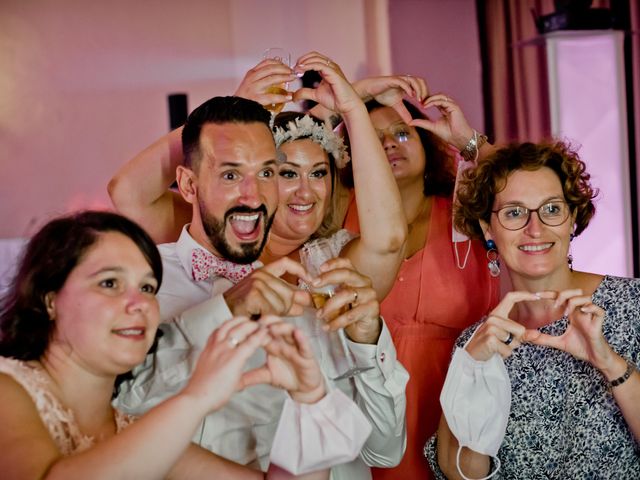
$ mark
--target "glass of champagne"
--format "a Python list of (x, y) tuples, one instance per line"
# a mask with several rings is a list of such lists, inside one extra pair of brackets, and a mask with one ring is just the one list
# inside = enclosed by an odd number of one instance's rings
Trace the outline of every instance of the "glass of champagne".
[[(291, 54), (284, 49), (277, 47), (266, 49), (263, 55), (263, 59), (273, 59), (281, 62), (289, 67), (291, 66)], [(274, 84), (267, 88), (266, 92), (276, 94), (286, 95), (287, 93), (288, 83)], [(273, 116), (277, 115), (284, 107), (284, 102), (282, 103), (274, 103), (265, 105), (264, 107), (271, 112)]]
[[(334, 332), (329, 332), (329, 350), (338, 375), (331, 380), (340, 380), (352, 377), (374, 367), (357, 367), (349, 349), (344, 329), (341, 328)], [(320, 266), (335, 256), (328, 239), (320, 238), (307, 242), (300, 250), (300, 259), (302, 264), (311, 276), (316, 277), (320, 275)], [(335, 293), (337, 285), (326, 285), (321, 287), (308, 286), (315, 308), (320, 310)], [(335, 314), (331, 320), (348, 310), (348, 306), (344, 306), (340, 311)]]

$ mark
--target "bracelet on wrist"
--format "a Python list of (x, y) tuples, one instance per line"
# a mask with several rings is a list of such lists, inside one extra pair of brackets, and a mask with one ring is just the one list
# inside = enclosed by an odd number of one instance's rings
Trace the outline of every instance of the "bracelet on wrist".
[(630, 377), (633, 372), (635, 368), (633, 364), (629, 361), (627, 363), (627, 368), (623, 374), (623, 375), (609, 382), (609, 386), (612, 388), (616, 387), (624, 383)]
[(480, 148), (488, 141), (488, 137), (485, 135), (473, 130), (473, 134), (464, 148), (460, 152), (460, 154), (464, 160), (469, 161), (474, 161), (477, 157)]

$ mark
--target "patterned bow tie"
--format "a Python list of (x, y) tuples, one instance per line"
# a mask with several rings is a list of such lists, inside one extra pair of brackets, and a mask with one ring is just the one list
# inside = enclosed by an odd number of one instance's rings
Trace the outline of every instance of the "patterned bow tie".
[(192, 275), (195, 281), (200, 281), (205, 280), (212, 276), (220, 276), (226, 278), (235, 284), (239, 282), (257, 268), (256, 262), (249, 264), (237, 264), (228, 260), (222, 259), (202, 249), (193, 249), (191, 257), (192, 269)]

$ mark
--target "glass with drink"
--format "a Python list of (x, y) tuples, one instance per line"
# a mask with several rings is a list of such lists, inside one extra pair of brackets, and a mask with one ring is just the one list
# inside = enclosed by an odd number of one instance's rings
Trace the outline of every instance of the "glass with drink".
[[(339, 380), (352, 377), (370, 369), (374, 367), (357, 367), (349, 350), (347, 340), (343, 328), (328, 333), (330, 352), (337, 374), (332, 380)], [(311, 276), (316, 277), (320, 275), (320, 266), (330, 259), (336, 256), (332, 250), (331, 245), (328, 239), (320, 238), (307, 242), (300, 250), (300, 259), (302, 264)], [(326, 285), (319, 287), (307, 286), (316, 309), (323, 308), (325, 304), (335, 293), (337, 285)], [(341, 310), (326, 320), (332, 321), (350, 308), (346, 304)]]
[[(281, 48), (274, 47), (266, 50), (263, 55), (263, 59), (274, 59), (290, 67), (291, 65), (291, 57), (289, 52)], [(287, 93), (288, 83), (282, 83), (268, 87), (266, 91), (268, 93), (286, 95)], [(277, 115), (284, 107), (284, 102), (282, 103), (274, 103), (265, 105), (264, 107), (271, 112), (273, 116)]]

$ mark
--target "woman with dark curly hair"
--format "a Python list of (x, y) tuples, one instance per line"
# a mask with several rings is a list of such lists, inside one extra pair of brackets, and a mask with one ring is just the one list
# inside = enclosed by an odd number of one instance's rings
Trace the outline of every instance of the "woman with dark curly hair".
[[(484, 156), (493, 149), (467, 122), (459, 106), (448, 96), (441, 94), (432, 95), (422, 104), (426, 108), (437, 108), (442, 116), (432, 122), (417, 108), (402, 98), (416, 81), (416, 77), (398, 76), (371, 78), (355, 83), (354, 87), (364, 96), (369, 95), (376, 98), (367, 102), (371, 120), (378, 134), (400, 191), (403, 209), (408, 225), (408, 237), (403, 261), (391, 291), (381, 303), (381, 312), (390, 330), (399, 360), (410, 374), (407, 390), (407, 450), (400, 465), (392, 469), (374, 469), (375, 480), (402, 478), (431, 478), (431, 471), (422, 454), (423, 443), (436, 431), (441, 411), (438, 399), (445, 377), (454, 341), (464, 329), (489, 312), (499, 301), (499, 281), (486, 267), (486, 253), (483, 243), (477, 239), (452, 242), (452, 205), (456, 174), (456, 150), (463, 152), (468, 160)], [(358, 207), (352, 201), (345, 223), (345, 229), (358, 231)], [(400, 101), (405, 105), (406, 116), (401, 115)]]
[[(640, 374), (640, 280), (574, 271), (568, 254), (571, 239), (585, 229), (595, 212), (593, 200), (598, 193), (591, 187), (585, 165), (569, 145), (559, 142), (515, 144), (499, 150), (465, 175), (459, 191), (455, 219), (456, 225), (470, 236), (484, 239), (490, 247), (492, 268), (506, 270), (514, 288), (489, 315), (463, 332), (458, 340), (442, 396), (444, 414), (437, 433), (424, 448), (426, 456), (439, 478), (481, 478), (500, 470), (500, 478), (640, 478)], [(474, 404), (458, 395), (464, 390)], [(492, 391), (482, 389), (484, 384), (493, 386)]]

